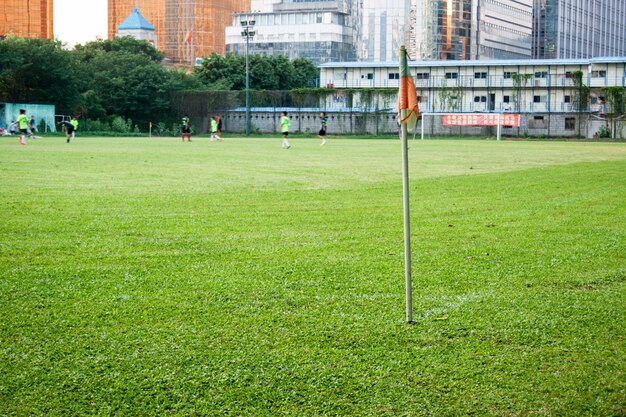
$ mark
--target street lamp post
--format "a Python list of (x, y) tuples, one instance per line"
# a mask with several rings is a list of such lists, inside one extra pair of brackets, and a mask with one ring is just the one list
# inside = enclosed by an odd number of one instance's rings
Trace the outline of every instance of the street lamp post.
[(240, 22), (243, 29), (241, 33), (244, 38), (245, 36), (246, 44), (245, 60), (246, 66), (246, 90), (245, 95), (246, 117), (246, 136), (250, 136), (250, 113), (249, 90), (249, 42), (255, 35), (254, 26), (256, 21), (252, 20), (243, 20)]

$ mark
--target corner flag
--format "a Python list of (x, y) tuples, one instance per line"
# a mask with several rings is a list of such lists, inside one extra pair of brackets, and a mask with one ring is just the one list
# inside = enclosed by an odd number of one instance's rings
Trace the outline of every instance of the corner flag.
[(398, 109), (400, 114), (403, 110), (408, 110), (408, 115), (401, 114), (400, 117), (400, 123), (406, 123), (410, 129), (414, 128), (419, 118), (419, 108), (414, 80), (413, 79), (408, 66), (406, 49), (402, 47), (400, 57), (400, 83), (398, 99)]
[(412, 323), (412, 287), (411, 264), (410, 225), (409, 194), (408, 146), (407, 143), (407, 132), (409, 127), (414, 128), (419, 117), (419, 110), (414, 82), (408, 67), (406, 50), (404, 44), (400, 49), (400, 69), (401, 77), (398, 98), (398, 106), (399, 114), (398, 119), (401, 125), (400, 134), (402, 153), (402, 172), (403, 194), (404, 220), (404, 237), (406, 296), (406, 319), (408, 323)]

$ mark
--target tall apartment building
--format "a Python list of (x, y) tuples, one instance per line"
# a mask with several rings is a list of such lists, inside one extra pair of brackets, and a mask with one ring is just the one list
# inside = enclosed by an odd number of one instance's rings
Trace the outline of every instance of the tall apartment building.
[(213, 52), (220, 53), (225, 53), (225, 29), (232, 21), (233, 13), (250, 9), (250, 0), (108, 0), (108, 36), (112, 39), (116, 34), (118, 26), (131, 14), (133, 8), (138, 7), (143, 15), (155, 28), (158, 48), (169, 59), (178, 64), (188, 65), (193, 63), (196, 57), (206, 56)]
[(407, 44), (411, 58), (425, 60), (462, 60), (509, 59), (530, 58), (532, 43), (532, 16), (533, 0), (412, 0), (410, 28), (412, 43)]
[(0, 0), (0, 8), (6, 12), (0, 14), (0, 36), (13, 35), (21, 37), (34, 38), (53, 39), (53, 0), (40, 0), (25, 2), (22, 0)]
[(244, 55), (246, 47), (246, 39), (242, 34), (241, 22), (254, 21), (255, 37), (248, 39), (249, 54), (282, 55), (290, 58), (305, 57), (317, 64), (325, 62), (342, 61), (354, 61), (356, 57), (355, 25), (353, 0), (318, 0), (312, 1), (292, 0), (253, 0), (250, 11), (235, 14), (230, 26), (226, 28), (226, 51)]
[(615, 56), (626, 56), (626, 0), (534, 0), (533, 37), (533, 58), (540, 59), (572, 59)]

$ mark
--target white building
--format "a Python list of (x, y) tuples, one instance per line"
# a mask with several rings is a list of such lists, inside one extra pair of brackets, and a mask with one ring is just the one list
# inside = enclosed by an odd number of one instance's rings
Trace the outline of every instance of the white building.
[(252, 2), (251, 11), (235, 14), (232, 25), (226, 28), (226, 50), (240, 55), (245, 54), (246, 39), (242, 34), (241, 22), (254, 22), (254, 37), (249, 39), (249, 54), (281, 55), (291, 58), (305, 57), (317, 64), (325, 62), (342, 61), (352, 61), (356, 59), (354, 20), (352, 12), (352, 0), (320, 0), (303, 2), (292, 0), (258, 0)]
[[(626, 57), (571, 60), (422, 61), (409, 63), (422, 113), (441, 113), (510, 112), (525, 114), (525, 128), (535, 134), (541, 134), (546, 129), (553, 135), (556, 129), (564, 135), (574, 135), (584, 121), (584, 134), (592, 136), (597, 130), (591, 121), (596, 120), (602, 122), (603, 115), (611, 111), (603, 90), (607, 87), (626, 86)], [(337, 89), (398, 89), (400, 80), (400, 73), (397, 62), (384, 63), (345, 62), (341, 63), (328, 63), (320, 65), (320, 85), (331, 85)], [(326, 108), (341, 111), (346, 102), (326, 102)]]

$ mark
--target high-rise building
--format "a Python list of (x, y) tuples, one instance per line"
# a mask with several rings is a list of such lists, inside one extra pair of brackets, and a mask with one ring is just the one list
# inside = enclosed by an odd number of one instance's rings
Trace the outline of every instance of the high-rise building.
[(213, 52), (220, 53), (225, 53), (225, 29), (232, 21), (233, 13), (250, 9), (250, 0), (108, 0), (108, 29), (109, 39), (116, 35), (118, 26), (131, 14), (133, 8), (138, 7), (147, 20), (154, 25), (157, 38), (158, 49), (168, 58), (177, 64), (189, 65), (195, 62), (195, 57), (206, 56)]
[[(250, 54), (281, 55), (291, 58), (304, 57), (316, 63), (339, 61), (354, 61), (356, 56), (353, 0), (317, 0), (313, 1), (291, 0), (253, 0), (250, 11), (235, 14), (230, 26), (226, 28), (226, 51), (243, 55), (247, 47)], [(250, 22), (254, 22), (254, 36), (247, 39), (242, 34), (241, 22)]]
[(407, 44), (410, 55), (415, 59), (428, 60), (462, 60), (509, 59), (530, 58), (532, 41), (532, 0), (412, 0), (411, 25), (410, 32), (413, 43)]
[(409, 20), (411, 9), (411, 0), (362, 0), (360, 14), (358, 21), (357, 43), (358, 47), (357, 56), (359, 61), (387, 62), (399, 60), (399, 50), (401, 45), (405, 45), (408, 38)]
[(535, 0), (534, 7), (533, 30), (533, 57), (537, 59), (575, 59), (626, 55), (626, 0)]
[(0, 36), (13, 35), (21, 37), (34, 38), (53, 39), (53, 0), (41, 0), (25, 2), (22, 0), (0, 0), (0, 8), (6, 12), (0, 13)]

